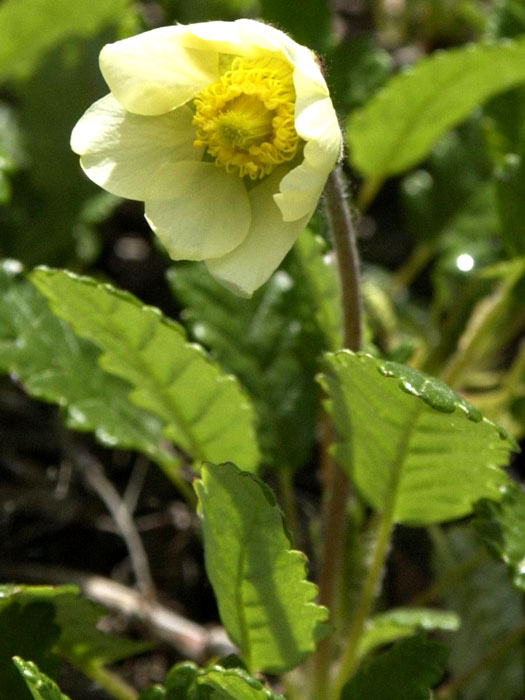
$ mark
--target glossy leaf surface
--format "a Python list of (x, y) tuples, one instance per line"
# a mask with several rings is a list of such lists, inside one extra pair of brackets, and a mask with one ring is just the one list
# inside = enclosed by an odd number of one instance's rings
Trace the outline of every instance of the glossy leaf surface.
[(334, 454), (368, 503), (378, 511), (389, 514), (395, 522), (408, 524), (437, 522), (458, 518), (471, 512), (473, 502), (482, 496), (498, 498), (499, 487), (506, 482), (506, 474), (499, 468), (506, 464), (513, 443), (502, 430), (483, 418), (476, 408), (459, 397), (443, 383), (405, 366), (376, 359), (368, 355), (343, 351), (326, 357), (326, 374), (321, 381), (329, 397), (327, 407), (335, 422), (339, 439)]
[(100, 362), (105, 370), (130, 383), (135, 388), (129, 397), (138, 406), (158, 416), (164, 423), (164, 434), (195, 460), (236, 458), (244, 469), (256, 470), (259, 457), (253, 426), (254, 416), (248, 400), (233, 377), (227, 375), (207, 357), (201, 348), (189, 343), (181, 326), (163, 316), (158, 309), (144, 305), (129, 293), (69, 273), (41, 268), (32, 273), (31, 280), (50, 301), (53, 311), (70, 322), (78, 334), (96, 344), (102, 351)]

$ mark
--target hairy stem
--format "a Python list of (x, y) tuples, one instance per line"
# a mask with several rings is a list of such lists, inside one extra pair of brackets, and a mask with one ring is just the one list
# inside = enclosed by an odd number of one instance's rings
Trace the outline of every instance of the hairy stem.
[(381, 516), (378, 525), (373, 559), (364, 582), (357, 608), (354, 613), (346, 641), (346, 645), (332, 689), (328, 700), (338, 700), (343, 686), (346, 681), (354, 671), (359, 660), (359, 644), (365, 623), (370, 613), (384, 568), (389, 549), (391, 536), (394, 525), (392, 513), (388, 512)]
[[(341, 292), (341, 300), (343, 312), (343, 347), (356, 351), (360, 349), (362, 340), (361, 329), (361, 303), (359, 283), (359, 264), (356, 239), (356, 233), (340, 169), (336, 168), (329, 177), (325, 190), (326, 210), (336, 253)], [(346, 507), (349, 491), (348, 481), (345, 474), (333, 460), (329, 458), (323, 473), (325, 493), (323, 520), (324, 528), (324, 546), (321, 556), (319, 583), (319, 602), (334, 610), (341, 578), (342, 562), (345, 543)], [(313, 661), (314, 667), (313, 697), (320, 698), (326, 692), (326, 688), (332, 651), (330, 640), (326, 640), (320, 644)], [(324, 440), (325, 444), (332, 441)]]
[(359, 283), (359, 260), (357, 248), (357, 238), (353, 218), (349, 207), (341, 170), (337, 167), (329, 176), (325, 190), (326, 209), (335, 247), (340, 282), (343, 312), (343, 347), (356, 351), (360, 349), (362, 341), (361, 328), (361, 311), (362, 307)]

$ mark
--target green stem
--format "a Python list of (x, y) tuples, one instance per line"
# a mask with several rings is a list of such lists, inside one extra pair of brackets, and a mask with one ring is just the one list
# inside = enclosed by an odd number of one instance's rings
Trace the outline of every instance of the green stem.
[(523, 374), (523, 370), (525, 369), (525, 341), (521, 341), (518, 351), (504, 379), (503, 388), (508, 401), (513, 397), (515, 389), (521, 382), (521, 378)]
[(164, 470), (168, 477), (173, 483), (189, 507), (195, 510), (197, 501), (195, 493), (190, 485), (185, 481), (183, 476), (171, 470), (170, 471)]
[[(362, 338), (361, 324), (362, 308), (359, 281), (359, 262), (357, 249), (356, 232), (349, 206), (340, 168), (338, 166), (329, 176), (325, 190), (325, 200), (328, 219), (335, 247), (340, 284), (343, 315), (343, 347), (356, 351), (361, 348)], [(346, 476), (336, 463), (329, 459), (325, 475), (325, 503), (323, 519), (324, 529), (324, 546), (321, 556), (319, 583), (319, 602), (333, 609), (341, 579), (343, 554), (345, 544), (346, 522), (346, 506), (349, 493), (349, 484)], [(320, 644), (312, 661), (313, 667), (312, 697), (319, 698), (325, 693), (330, 669), (332, 646), (328, 639)]]
[(397, 270), (392, 279), (389, 290), (391, 297), (395, 299), (401, 292), (409, 286), (430, 260), (434, 252), (434, 246), (427, 242), (422, 242), (417, 244), (408, 258)]
[(302, 537), (297, 508), (297, 503), (294, 496), (293, 483), (293, 470), (288, 467), (284, 467), (278, 470), (279, 491), (281, 496), (281, 502), (287, 525), (292, 535), (295, 547), (300, 548), (302, 543)]
[(384, 178), (380, 176), (369, 176), (364, 182), (358, 194), (356, 202), (358, 209), (362, 212), (366, 211), (366, 210), (375, 197), (384, 182)]
[[(339, 700), (343, 685), (355, 670), (359, 660), (359, 645), (366, 621), (371, 611), (382, 576), (389, 551), (390, 542), (395, 523), (397, 496), (404, 463), (409, 445), (409, 441), (405, 440), (399, 447), (392, 468), (381, 514), (378, 514), (378, 524), (371, 564), (368, 570), (348, 632), (346, 644), (334, 682), (328, 697), (331, 700)], [(420, 406), (415, 406), (409, 420), (407, 427), (408, 436), (419, 417), (421, 410)]]
[(136, 700), (138, 696), (137, 691), (129, 685), (116, 674), (101, 666), (91, 664), (86, 667), (81, 669), (87, 676), (93, 680), (110, 695), (118, 700)]
[(381, 578), (389, 548), (390, 540), (394, 525), (393, 510), (386, 513), (379, 519), (378, 530), (373, 559), (365, 580), (358, 605), (355, 611), (349, 630), (344, 653), (341, 660), (339, 669), (335, 679), (328, 700), (338, 700), (343, 686), (346, 681), (355, 669), (359, 659), (358, 655), (359, 645), (365, 622), (369, 615), (374, 601), (378, 585)]
[(523, 274), (523, 265), (517, 265), (494, 293), (488, 298), (479, 303), (472, 316), (463, 335), (458, 341), (458, 349), (443, 372), (442, 379), (450, 386), (454, 388), (460, 384), (467, 369), (473, 365), (480, 347), (486, 338), (491, 336), (501, 315), (505, 313), (506, 306), (508, 305), (510, 292)]

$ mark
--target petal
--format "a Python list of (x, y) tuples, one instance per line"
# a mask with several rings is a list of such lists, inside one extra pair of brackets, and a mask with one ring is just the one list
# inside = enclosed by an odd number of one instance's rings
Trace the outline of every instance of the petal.
[[(339, 157), (341, 148), (341, 131), (334, 108), (329, 97), (313, 101), (300, 112), (296, 114), (295, 123), (296, 130), (299, 136), (308, 142), (312, 141), (316, 143), (319, 149), (326, 154), (326, 162), (335, 160)], [(318, 163), (324, 168), (324, 156), (323, 163)], [(313, 154), (309, 157), (313, 161)]]
[(296, 115), (298, 115), (314, 102), (329, 97), (329, 91), (316, 56), (311, 50), (303, 46), (296, 44), (294, 48), (294, 84), (296, 92)]
[(252, 210), (252, 225), (246, 239), (229, 254), (216, 259), (206, 260), (206, 264), (211, 274), (221, 283), (238, 295), (249, 296), (268, 279), (281, 262), (296, 240), (300, 232), (307, 224), (309, 217), (304, 217), (291, 223), (283, 222), (281, 213), (273, 198), (282, 174), (282, 169), (278, 169), (260, 185), (252, 189), (249, 194)]
[(310, 219), (320, 198), (325, 185), (328, 173), (321, 172), (311, 166), (305, 158), (302, 164), (289, 172), (282, 180), (280, 184), (280, 192), (274, 195), (274, 200), (279, 208), (284, 221), (291, 222), (306, 216)]
[(201, 260), (226, 254), (239, 245), (247, 235), (251, 220), (251, 212), (247, 194), (242, 179), (209, 162), (181, 162), (165, 165), (150, 179), (146, 200), (146, 217), (151, 227), (164, 244), (173, 259)]
[(219, 21), (210, 21), (191, 24), (187, 26), (188, 31), (182, 39), (182, 43), (185, 47), (200, 50), (211, 50), (219, 53), (232, 54), (238, 54), (241, 46), (241, 39), (238, 29), (237, 22)]
[(201, 159), (202, 150), (193, 148), (194, 129), (191, 109), (183, 107), (164, 115), (153, 117), (145, 117), (126, 112), (110, 93), (92, 105), (81, 118), (74, 128), (71, 137), (71, 147), (81, 158), (81, 166), (91, 180), (113, 194), (131, 199), (144, 200), (147, 184), (152, 175), (167, 161)]
[(313, 102), (296, 118), (296, 131), (306, 142), (303, 162), (284, 176), (279, 187), (280, 191), (274, 198), (281, 211), (284, 221), (293, 221), (313, 212), (321, 195), (326, 179), (340, 156), (341, 146), (341, 132), (330, 98), (324, 98)]
[(279, 51), (292, 63), (296, 62), (294, 58), (296, 49), (301, 46), (295, 42), (287, 35), (283, 32), (267, 24), (253, 20), (247, 19), (240, 19), (235, 22), (239, 29), (243, 45), (255, 47), (260, 50), (276, 52)]
[(221, 53), (248, 56), (256, 56), (266, 52), (281, 52), (292, 62), (294, 47), (300, 46), (281, 31), (269, 25), (251, 19), (241, 19), (233, 22), (215, 21), (205, 22), (189, 25), (187, 34), (182, 41), (184, 45), (189, 48), (199, 49), (208, 48)]
[(205, 87), (217, 79), (219, 62), (217, 51), (201, 50), (184, 47), (183, 40), (190, 30), (183, 26), (171, 26), (156, 29), (104, 46), (100, 55), (100, 69), (112, 93), (124, 108), (137, 114), (146, 115), (155, 115), (162, 114), (185, 103)]

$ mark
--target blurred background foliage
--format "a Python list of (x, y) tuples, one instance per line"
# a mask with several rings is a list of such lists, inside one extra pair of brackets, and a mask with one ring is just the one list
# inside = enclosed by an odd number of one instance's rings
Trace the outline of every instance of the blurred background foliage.
[[(253, 301), (237, 307), (233, 332), (241, 334), (244, 344), (260, 353), (256, 369), (241, 367), (215, 323), (217, 316), (206, 300), (225, 305), (224, 294), (194, 265), (173, 265), (147, 229), (140, 203), (122, 201), (100, 190), (83, 175), (69, 144), (70, 131), (84, 110), (107, 91), (96, 62), (102, 44), (162, 25), (244, 17), (263, 18), (319, 52), (342, 125), (387, 83), (388, 79), (429, 54), (472, 43), (492, 42), (525, 34), (525, 0), (91, 0), (1, 0), (0, 5), (0, 257), (18, 260), (29, 269), (38, 264), (61, 266), (113, 282), (173, 316), (181, 315), (193, 337), (212, 349), (224, 366), (246, 380), (247, 390), (263, 396), (260, 409), (263, 428), (273, 422), (269, 405), (279, 405), (279, 425), (266, 430), (263, 447), (268, 463), (278, 460), (292, 469), (306, 468), (295, 476), (302, 518), (309, 520), (310, 538), (315, 544), (317, 487), (312, 469), (312, 427), (316, 423), (319, 398), (311, 382), (319, 349), (326, 346), (308, 313), (310, 300), (275, 277)], [(392, 359), (410, 363), (446, 379), (520, 440), (525, 435), (525, 270), (525, 88), (518, 86), (494, 96), (438, 139), (427, 158), (367, 191), (366, 179), (344, 159), (351, 191), (363, 209), (359, 224), (368, 348)], [(78, 484), (59, 519), (52, 515), (52, 494), (64, 478), (68, 441), (53, 409), (32, 401), (6, 376), (0, 381), (1, 495), (2, 557), (76, 567), (126, 578), (125, 551), (111, 528), (100, 527), (101, 507), (95, 495), (86, 496)], [(159, 473), (149, 471), (140, 513), (160, 513), (157, 529), (144, 530), (157, 584), (182, 604), (189, 617), (205, 622), (216, 615), (208, 587), (204, 596), (199, 544), (191, 528), (191, 519)], [(389, 594), (394, 604), (407, 600), (432, 577), (427, 544), (401, 531), (389, 573)], [(504, 689), (491, 675), (477, 680), (464, 697), (517, 700), (523, 661), (499, 659), (506, 669)], [(484, 616), (465, 616), (461, 635), (454, 643), (449, 667), (460, 674), (465, 653), (482, 655), (495, 630), (478, 631)], [(115, 483), (125, 487), (138, 462), (132, 454), (100, 448), (86, 437), (83, 443), (105, 463)], [(442, 560), (469, 558), (477, 546), (459, 527), (433, 543)], [(505, 595), (498, 565), (482, 559), (480, 572), (470, 571), (476, 586), (497, 589), (500, 597), (487, 593), (496, 606)], [(285, 274), (299, 280), (313, 243), (308, 238), (285, 260)], [(449, 593), (451, 609), (465, 609), (473, 591), (466, 579)], [(162, 678), (167, 662), (162, 655), (144, 671), (136, 664), (130, 672), (149, 681)], [(253, 314), (263, 308), (270, 335), (245, 334)], [(97, 543), (95, 550), (71, 551), (71, 536)], [(286, 434), (302, 427), (297, 449), (291, 453)], [(287, 307), (300, 308), (300, 330), (290, 323)], [(316, 216), (311, 225), (315, 233), (326, 233), (322, 216)], [(284, 355), (276, 358), (274, 340), (280, 338)], [(170, 570), (161, 563), (177, 554), (177, 563)], [(258, 386), (249, 384), (258, 371), (264, 379)], [(509, 621), (495, 614), (492, 621), (503, 626)], [(96, 697), (85, 689), (74, 697)], [(512, 591), (513, 610), (521, 607)], [(475, 635), (481, 649), (469, 644)], [(176, 541), (171, 528), (177, 523)]]

